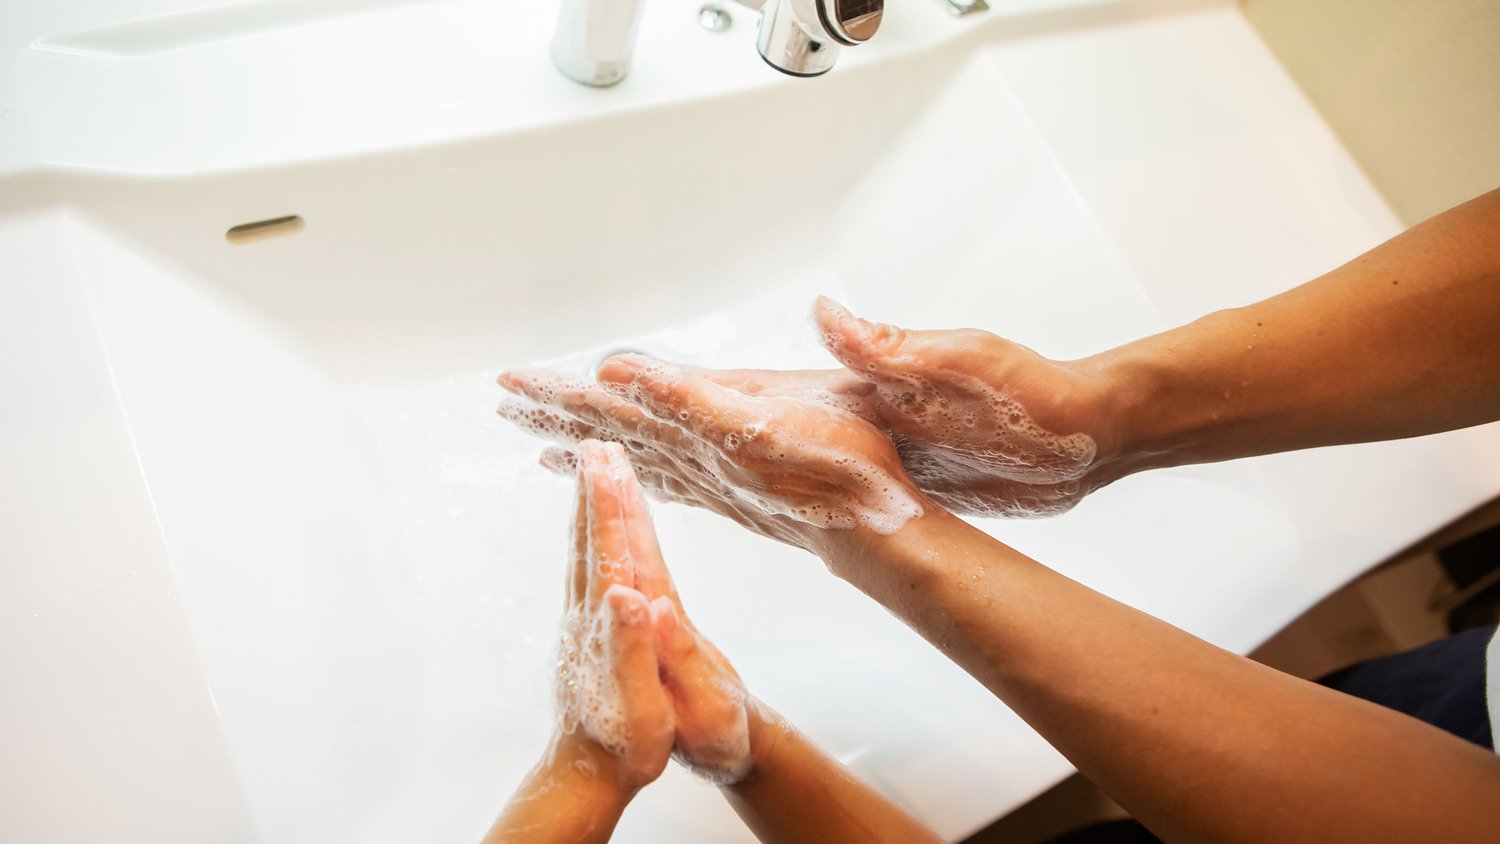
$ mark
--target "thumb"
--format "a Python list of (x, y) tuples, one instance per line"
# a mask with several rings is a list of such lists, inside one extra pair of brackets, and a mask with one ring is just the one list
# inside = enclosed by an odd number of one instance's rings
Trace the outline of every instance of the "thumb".
[(951, 376), (1011, 362), (1019, 355), (1036, 355), (1023, 346), (980, 329), (913, 330), (862, 319), (827, 297), (819, 297), (814, 307), (814, 320), (821, 333), (824, 346), (848, 369), (865, 380), (889, 385), (922, 383), (913, 379), (949, 380)]
[(652, 633), (652, 616), (648, 603), (640, 593), (626, 586), (616, 584), (609, 587), (604, 596), (605, 622), (608, 633), (605, 639), (606, 654), (609, 666), (620, 693), (628, 698), (640, 697), (658, 685), (657, 663), (658, 659)]
[(657, 639), (657, 650), (663, 678), (669, 688), (675, 688), (680, 684), (675, 681), (689, 674), (689, 662), (698, 650), (697, 638), (684, 622), (672, 600), (665, 595), (651, 601), (650, 610)]
[(949, 332), (937, 331), (914, 331), (888, 324), (876, 323), (858, 317), (836, 302), (826, 297), (819, 297), (814, 307), (814, 320), (820, 332), (824, 346), (841, 364), (865, 380), (902, 380), (930, 366), (932, 353), (943, 354), (945, 344), (941, 339)]

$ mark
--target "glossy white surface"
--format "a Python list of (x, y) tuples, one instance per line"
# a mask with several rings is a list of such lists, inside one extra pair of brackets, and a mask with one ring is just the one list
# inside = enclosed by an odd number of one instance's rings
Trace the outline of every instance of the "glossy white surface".
[[(172, 3), (140, 1), (129, 15), (104, 3), (0, 11), (11, 53), (0, 88), (18, 104), (0, 117), (0, 388), (7, 397), (0, 438), (0, 673), (0, 838), (29, 841), (395, 841), (476, 839), (540, 749), (549, 724), (544, 668), (556, 615), (569, 489), (531, 465), (539, 447), (493, 418), (500, 367), (544, 359), (584, 367), (612, 348), (641, 348), (709, 364), (818, 365), (802, 316), (815, 292), (836, 292), (867, 314), (927, 326), (981, 325), (1059, 357), (1077, 356), (1299, 283), (1397, 232), (1396, 221), (1232, 7), (1221, 3), (1019, 3), (1003, 14), (952, 22), (939, 4), (902, 3), (876, 46), (847, 51), (832, 75), (812, 82), (777, 79), (755, 58), (747, 14), (723, 44), (659, 4), (648, 9), (633, 77), (612, 93), (574, 87), (546, 63), (547, 11), (476, 2), (255, 3), (118, 28), (124, 18), (172, 10)], [(1080, 580), (1243, 653), (1330, 590), (1412, 539), (1500, 490), (1500, 439), (1490, 427), (1421, 440), (1326, 450), (1132, 477), (1054, 521), (986, 524), (994, 534)], [(814, 560), (697, 513), (657, 507), (663, 543), (689, 609), (758, 693), (850, 765), (953, 839), (975, 829), (1063, 777), (1068, 765), (984, 690)], [(752, 841), (714, 791), (674, 769), (631, 806), (617, 841)], [(300, 234), (244, 245), (224, 241), (228, 226), (292, 212), (307, 220)]]

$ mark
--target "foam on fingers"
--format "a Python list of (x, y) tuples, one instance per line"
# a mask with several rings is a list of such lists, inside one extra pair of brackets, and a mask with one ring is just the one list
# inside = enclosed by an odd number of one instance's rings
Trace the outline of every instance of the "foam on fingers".
[(588, 554), (590, 579), (587, 600), (590, 606), (597, 606), (610, 586), (617, 584), (633, 584), (634, 578), (620, 495), (620, 483), (617, 456), (624, 454), (618, 444), (587, 440), (580, 444), (581, 474), (587, 500), (588, 524)]
[(564, 616), (556, 654), (554, 675), (555, 713), (559, 730), (565, 734), (581, 731), (615, 756), (627, 756), (633, 742), (647, 737), (636, 731), (671, 722), (666, 694), (660, 686), (650, 605), (638, 591), (616, 584), (606, 592), (596, 612), (570, 611)]
[(644, 581), (661, 585), (670, 591), (671, 583), (667, 576), (641, 483), (632, 464), (623, 448), (611, 445), (605, 448), (606, 467), (618, 507), (618, 530), (624, 545), (624, 552), (631, 562), (631, 572), (635, 581)]
[(541, 455), (538, 462), (544, 468), (557, 474), (572, 476), (577, 475), (579, 468), (579, 460), (576, 452), (564, 448), (548, 447)]
[(675, 457), (687, 457), (701, 472), (694, 484), (721, 495), (729, 509), (750, 511), (750, 518), (785, 517), (822, 528), (849, 529), (863, 526), (888, 535), (923, 512), (919, 498), (901, 476), (860, 452), (861, 447), (888, 449), (890, 445), (858, 429), (867, 424), (844, 411), (821, 406), (815, 409), (793, 397), (753, 398), (689, 373), (676, 365), (635, 355), (621, 355), (600, 368), (600, 381), (668, 426), (689, 432), (692, 443), (683, 442), (670, 449)]
[(612, 358), (600, 367), (597, 377), (600, 383), (659, 421), (671, 424), (682, 424), (689, 420), (690, 411), (684, 405), (690, 400), (683, 388), (686, 381), (686, 373), (675, 365), (638, 355), (630, 354)]
[(755, 407), (744, 395), (708, 380), (679, 365), (635, 355), (626, 355), (611, 359), (616, 364), (607, 369), (602, 366), (599, 375), (602, 383), (609, 385), (625, 399), (659, 421), (711, 441), (719, 441), (729, 437), (754, 436), (766, 421), (756, 414)]
[[(827, 348), (852, 371), (875, 386), (880, 425), (898, 438), (907, 471), (920, 487), (959, 504), (960, 511), (989, 516), (1046, 516), (1067, 509), (1076, 498), (1076, 481), (1089, 471), (1097, 454), (1097, 443), (1083, 432), (1060, 433), (1045, 428), (1031, 416), (1007, 384), (995, 384), (969, 373), (977, 365), (1004, 360), (1006, 355), (1033, 355), (1030, 351), (980, 332), (917, 333), (922, 343), (908, 343), (908, 331), (863, 321), (832, 301), (821, 297), (813, 310)], [(1044, 487), (1035, 496), (989, 497), (971, 492), (997, 480)], [(990, 343), (977, 348), (975, 336), (985, 337)]]
[(814, 308), (814, 320), (820, 331), (822, 345), (838, 360), (852, 371), (861, 374), (877, 370), (885, 348), (904, 336), (905, 332), (893, 326), (873, 323), (856, 316), (846, 308), (826, 297), (819, 297)]
[(566, 598), (565, 608), (571, 609), (582, 606), (586, 594), (588, 575), (588, 515), (586, 491), (581, 471), (576, 468), (572, 472), (574, 479), (574, 505), (571, 523)]
[(664, 697), (660, 684), (650, 606), (642, 594), (631, 588), (616, 583), (606, 591), (603, 601), (607, 633), (605, 650), (616, 689), (628, 702), (638, 706), (650, 705), (651, 699)]
[(546, 407), (518, 398), (506, 398), (497, 408), (497, 414), (529, 434), (566, 445), (572, 445), (587, 439), (615, 439), (614, 432), (594, 426), (578, 419), (561, 414)]
[(511, 393), (525, 397), (539, 403), (551, 405), (567, 394), (580, 394), (592, 387), (592, 382), (581, 376), (537, 368), (518, 368), (503, 372), (497, 379), (498, 384)]
[(1098, 450), (1095, 441), (1084, 433), (1059, 434), (1042, 427), (1012, 395), (969, 374), (941, 370), (930, 376), (910, 375), (881, 384), (882, 413), (890, 424), (911, 441), (906, 454), (914, 478), (923, 485), (960, 486), (974, 479), (997, 478), (1041, 484), (1053, 484), (1078, 479), (1089, 469)]
[(675, 591), (670, 575), (666, 567), (645, 498), (643, 486), (633, 474), (622, 492), (627, 536), (631, 555), (635, 565), (636, 588), (640, 590), (649, 598), (674, 595)]
[(555, 661), (554, 685), (555, 697), (554, 710), (559, 729), (563, 733), (582, 731), (612, 753), (619, 755), (625, 753), (630, 741), (630, 726), (623, 709), (615, 675), (607, 663), (607, 644), (611, 631), (604, 614), (574, 610), (564, 615)]

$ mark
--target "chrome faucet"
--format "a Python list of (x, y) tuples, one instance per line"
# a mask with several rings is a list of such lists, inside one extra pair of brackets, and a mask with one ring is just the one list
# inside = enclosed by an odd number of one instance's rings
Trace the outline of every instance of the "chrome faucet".
[[(757, 44), (759, 54), (770, 66), (790, 75), (802, 77), (818, 76), (833, 68), (840, 46), (855, 46), (869, 40), (877, 32), (883, 13), (883, 0), (736, 0), (761, 14)], [(644, 0), (563, 0), (552, 48), (552, 61), (569, 78), (591, 86), (606, 87), (620, 82), (627, 73)]]

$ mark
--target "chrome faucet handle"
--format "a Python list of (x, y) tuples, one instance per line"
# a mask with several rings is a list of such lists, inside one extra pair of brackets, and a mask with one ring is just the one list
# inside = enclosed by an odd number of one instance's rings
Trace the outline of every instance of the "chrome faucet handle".
[(839, 44), (825, 28), (819, 15), (823, 0), (766, 0), (762, 7), (757, 44), (758, 53), (768, 65), (786, 74), (801, 77), (819, 76), (832, 68), (839, 52)]
[(713, 32), (722, 32), (728, 30), (732, 25), (732, 17), (724, 6), (724, 0), (706, 0), (700, 8), (699, 13), (699, 24), (703, 29)]
[(819, 12), (825, 26), (834, 37), (847, 45), (853, 46), (865, 42), (875, 35), (883, 18), (884, 0), (819, 0)]
[(804, 77), (818, 76), (832, 69), (841, 46), (855, 46), (874, 36), (883, 16), (883, 0), (739, 0), (747, 5), (761, 7), (762, 15), (757, 46), (760, 55), (770, 66), (790, 75)]

